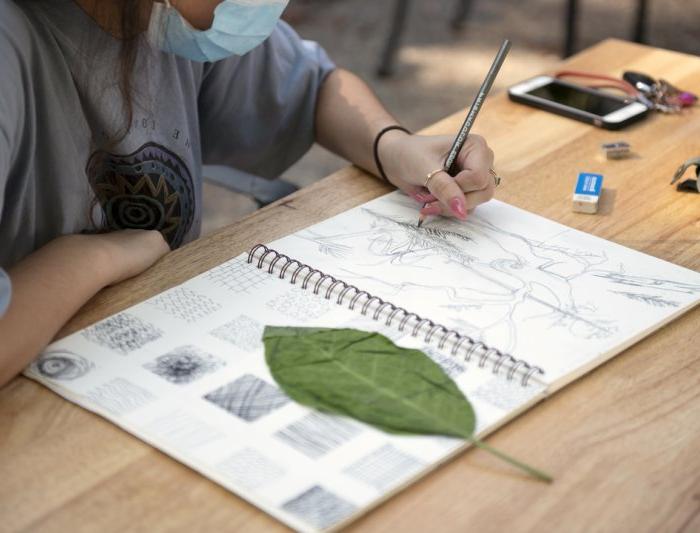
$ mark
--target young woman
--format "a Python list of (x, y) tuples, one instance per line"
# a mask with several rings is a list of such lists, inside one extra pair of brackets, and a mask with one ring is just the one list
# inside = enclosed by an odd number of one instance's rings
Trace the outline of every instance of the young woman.
[(198, 237), (201, 213), (201, 164), (224, 164), (270, 178), (278, 176), (316, 141), (375, 175), (382, 176), (420, 202), (430, 201), (423, 214), (440, 214), (465, 219), (469, 210), (493, 197), (494, 182), (489, 173), (494, 155), (481, 137), (471, 135), (460, 156), (461, 171), (454, 179), (439, 169), (452, 141), (450, 137), (425, 137), (386, 127), (397, 124), (359, 77), (335, 67), (318, 44), (301, 40), (289, 26), (278, 20), (287, 0), (78, 0), (0, 0), (0, 270), (0, 387), (23, 369), (49, 342), (63, 324), (100, 289), (142, 272), (168, 251)]

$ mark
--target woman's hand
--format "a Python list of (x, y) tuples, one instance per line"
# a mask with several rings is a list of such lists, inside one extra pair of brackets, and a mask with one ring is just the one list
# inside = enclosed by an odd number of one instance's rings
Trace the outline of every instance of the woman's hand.
[(495, 183), (489, 171), (493, 164), (494, 156), (483, 137), (476, 135), (469, 135), (457, 158), (458, 174), (453, 177), (443, 171), (436, 174), (429, 182), (427, 189), (424, 185), (427, 175), (433, 171), (442, 167), (452, 145), (453, 138), (449, 136), (429, 136), (409, 135), (400, 131), (389, 131), (379, 141), (379, 156), (388, 179), (396, 186), (422, 204), (429, 203), (420, 212), (424, 215), (438, 215), (453, 216), (462, 220), (467, 219), (467, 213), (478, 205), (491, 199), (494, 193)]

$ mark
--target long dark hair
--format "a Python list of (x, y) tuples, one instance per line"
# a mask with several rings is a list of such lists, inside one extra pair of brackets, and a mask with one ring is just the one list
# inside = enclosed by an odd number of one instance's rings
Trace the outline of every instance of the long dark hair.
[[(102, 0), (95, 0), (94, 8), (96, 12), (88, 13), (96, 22), (104, 18), (100, 10), (112, 7), (117, 16), (108, 21), (109, 28), (103, 28), (118, 37), (120, 44), (116, 77), (116, 81), (122, 101), (123, 116), (120, 124), (111, 133), (108, 139), (97, 139), (93, 136), (93, 154), (90, 160), (96, 160), (109, 154), (128, 134), (134, 119), (135, 97), (135, 88), (133, 83), (135, 66), (137, 62), (142, 37), (148, 23), (154, 0), (113, 0), (113, 5), (106, 7)], [(98, 232), (105, 231), (104, 220), (98, 221), (94, 219), (95, 207), (99, 204), (99, 200), (95, 194), (87, 206), (87, 219), (91, 228), (88, 232)]]
[(127, 133), (133, 120), (134, 110), (134, 98), (132, 82), (134, 68), (138, 53), (139, 43), (151, 12), (154, 0), (117, 0), (120, 5), (119, 29), (121, 44), (119, 59), (119, 89), (124, 102), (124, 128), (117, 141), (121, 140)]

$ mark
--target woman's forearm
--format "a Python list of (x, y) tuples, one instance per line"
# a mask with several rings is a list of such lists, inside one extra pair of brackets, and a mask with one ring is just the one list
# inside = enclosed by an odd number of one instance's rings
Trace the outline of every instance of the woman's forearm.
[(0, 387), (9, 381), (40, 353), (67, 321), (96, 293), (105, 286), (136, 274), (151, 264), (169, 249), (158, 232), (116, 232), (112, 234), (96, 235), (71, 235), (58, 238), (23, 259), (8, 272), (12, 283), (12, 298), (6, 313), (0, 320)]
[(90, 236), (79, 235), (59, 238), (28, 256), (9, 271), (12, 284), (12, 300), (6, 313), (0, 320), (0, 387), (21, 371), (51, 340), (61, 327), (87, 300), (108, 283), (105, 250)]
[[(378, 175), (372, 152), (373, 141), (381, 128), (398, 123), (382, 105), (367, 84), (354, 74), (342, 69), (336, 69), (326, 79), (320, 91), (316, 112), (316, 137), (321, 145), (373, 174)], [(406, 136), (404, 132), (392, 131), (383, 136), (380, 150), (387, 144), (392, 136)]]

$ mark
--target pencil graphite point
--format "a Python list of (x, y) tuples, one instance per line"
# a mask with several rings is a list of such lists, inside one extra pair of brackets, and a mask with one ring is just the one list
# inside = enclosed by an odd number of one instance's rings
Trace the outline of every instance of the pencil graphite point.
[(417, 227), (420, 228), (422, 225), (424, 221), (424, 219), (423, 215), (419, 215), (419, 218), (417, 223)]

